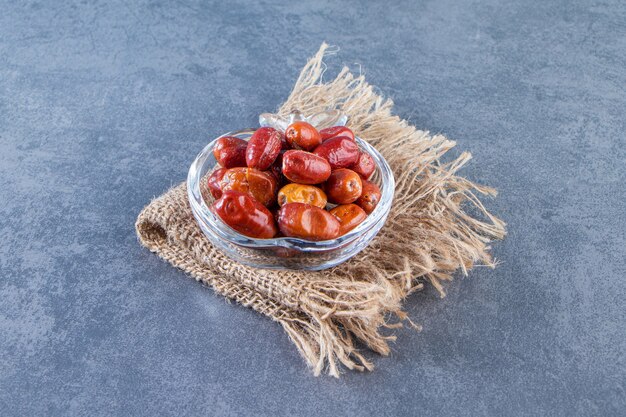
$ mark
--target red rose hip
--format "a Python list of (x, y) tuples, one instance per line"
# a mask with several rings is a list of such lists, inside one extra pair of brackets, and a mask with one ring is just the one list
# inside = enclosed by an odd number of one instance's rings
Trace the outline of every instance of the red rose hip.
[(348, 128), (344, 126), (334, 126), (332, 127), (326, 128), (319, 131), (322, 141), (323, 142), (329, 139), (340, 136), (344, 136), (348, 137), (353, 141), (355, 141), (355, 136), (353, 132)]
[(298, 150), (290, 150), (283, 153), (282, 173), (287, 179), (295, 183), (312, 185), (321, 183), (327, 180), (331, 173), (331, 167), (327, 160), (321, 157), (309, 152)]
[(229, 226), (240, 233), (253, 238), (268, 239), (276, 236), (277, 230), (272, 213), (264, 206), (247, 194), (236, 191), (224, 191), (222, 195), (212, 206), (213, 212), (218, 216)]
[(357, 160), (355, 164), (349, 168), (356, 172), (360, 175), (362, 179), (366, 180), (370, 178), (376, 168), (376, 165), (372, 157), (368, 153), (361, 151)]
[(315, 241), (333, 239), (339, 236), (340, 224), (338, 220), (328, 212), (318, 207), (303, 203), (294, 202), (283, 205), (279, 211), (278, 220), (279, 229), (284, 236), (306, 239)]
[(324, 186), (325, 191), (330, 202), (338, 204), (347, 204), (352, 203), (360, 197), (362, 192), (362, 181), (359, 175), (355, 172), (349, 169), (342, 168), (333, 171)]
[(219, 168), (212, 173), (209, 177), (207, 181), (208, 187), (211, 194), (216, 199), (221, 197), (222, 191), (220, 183), (223, 177), (227, 170), (226, 168)]
[(248, 167), (264, 170), (268, 169), (275, 160), (279, 154), (282, 146), (282, 134), (276, 129), (269, 127), (261, 127), (255, 131), (248, 142), (246, 152), (246, 162)]
[(327, 140), (317, 147), (313, 152), (315, 154), (322, 157), (328, 161), (332, 169), (347, 168), (355, 164), (359, 158), (360, 150), (354, 141), (349, 138), (344, 136), (332, 138)]
[(379, 202), (381, 198), (381, 192), (379, 188), (375, 183), (365, 180), (363, 182), (363, 189), (360, 197), (357, 199), (356, 204), (358, 205), (368, 214), (372, 213), (375, 208)]
[(287, 181), (282, 172), (282, 166), (283, 152), (281, 151), (275, 160), (269, 168), (267, 172), (272, 174), (277, 181), (277, 185), (280, 189), (280, 187), (287, 182)]
[(287, 127), (285, 134), (286, 139), (290, 146), (294, 148), (298, 148), (306, 150), (311, 150), (318, 146), (322, 141), (319, 132), (309, 123), (301, 121), (296, 121)]
[(246, 166), (246, 150), (248, 142), (240, 138), (229, 136), (219, 138), (216, 142), (213, 149), (213, 154), (220, 165), (225, 168), (241, 167)]

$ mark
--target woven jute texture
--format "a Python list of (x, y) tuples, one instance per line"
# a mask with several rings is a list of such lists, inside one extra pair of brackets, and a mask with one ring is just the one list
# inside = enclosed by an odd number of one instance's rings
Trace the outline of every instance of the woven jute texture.
[(151, 202), (139, 215), (135, 226), (141, 243), (159, 256), (212, 288), (215, 292), (257, 311), (280, 323), (315, 374), (325, 371), (337, 377), (342, 367), (355, 370), (372, 370), (373, 366), (356, 344), (383, 355), (390, 353), (389, 341), (395, 340), (392, 329), (407, 324), (416, 327), (401, 309), (402, 300), (425, 284), (431, 284), (444, 296), (444, 282), (451, 280), (456, 271), (466, 274), (476, 264), (494, 267), (495, 263), (489, 254), (489, 242), (505, 237), (505, 224), (486, 210), (478, 196), (495, 196), (495, 190), (471, 182), (456, 173), (472, 157), (466, 151), (446, 163), (441, 159), (456, 143), (439, 135), (432, 136), (391, 114), (393, 102), (376, 94), (362, 76), (355, 77), (344, 67), (331, 82), (321, 82), (325, 67), (322, 60), (329, 47), (323, 43), (318, 53), (304, 67), (289, 97), (277, 112), (284, 117), (295, 108), (307, 115), (330, 109), (339, 109), (349, 116), (348, 126), (359, 136), (375, 146), (386, 159), (394, 172), (396, 187), (393, 205), (386, 224), (370, 245), (356, 257), (330, 270), (315, 272), (262, 270), (244, 266), (230, 260), (205, 238), (191, 213), (184, 182)]

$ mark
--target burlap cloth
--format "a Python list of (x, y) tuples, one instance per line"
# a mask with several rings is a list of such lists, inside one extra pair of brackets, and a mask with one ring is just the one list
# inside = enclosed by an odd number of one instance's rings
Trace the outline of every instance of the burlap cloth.
[(394, 172), (396, 183), (394, 202), (386, 224), (371, 244), (360, 254), (334, 269), (317, 272), (259, 270), (233, 262), (208, 242), (191, 214), (184, 183), (168, 191), (145, 207), (137, 219), (136, 229), (141, 243), (162, 258), (213, 288), (215, 292), (257, 311), (280, 323), (316, 376), (324, 370), (338, 377), (340, 364), (350, 369), (370, 370), (374, 367), (355, 346), (355, 341), (384, 356), (389, 353), (388, 342), (396, 338), (381, 329), (402, 326), (403, 322), (413, 325), (401, 309), (402, 299), (429, 282), (443, 295), (442, 283), (450, 280), (459, 268), (464, 274), (477, 263), (496, 266), (488, 253), (490, 241), (505, 236), (505, 223), (488, 213), (477, 195), (496, 195), (493, 189), (475, 184), (457, 175), (457, 171), (472, 157), (466, 151), (451, 162), (443, 163), (440, 158), (456, 144), (440, 135), (432, 136), (391, 114), (393, 102), (376, 94), (362, 76), (354, 77), (346, 67), (329, 84), (321, 81), (325, 66), (322, 61), (328, 46), (324, 43), (317, 54), (304, 67), (289, 98), (277, 112), (285, 117), (294, 108), (308, 115), (336, 107), (349, 115), (349, 127), (359, 136), (374, 145), (386, 159)]

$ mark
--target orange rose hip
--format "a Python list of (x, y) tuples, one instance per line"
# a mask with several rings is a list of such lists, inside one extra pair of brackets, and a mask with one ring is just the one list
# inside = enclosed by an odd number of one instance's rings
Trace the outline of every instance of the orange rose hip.
[(279, 190), (277, 200), (280, 206), (290, 203), (297, 202), (309, 204), (322, 208), (326, 207), (327, 199), (326, 194), (319, 188), (311, 185), (307, 185), (291, 183), (286, 185)]
[(294, 237), (316, 241), (333, 239), (339, 236), (340, 224), (338, 220), (328, 212), (318, 207), (307, 204), (297, 203), (288, 203), (282, 206), (279, 212), (278, 219), (278, 226), (283, 235), (290, 237)]
[(378, 186), (374, 183), (370, 181), (364, 180), (363, 183), (363, 190), (361, 195), (356, 202), (368, 215), (375, 209), (381, 198), (381, 192)]
[(249, 195), (238, 191), (224, 191), (221, 197), (215, 201), (212, 207), (213, 212), (218, 216), (229, 226), (240, 233), (253, 238), (268, 239), (273, 237), (277, 234), (277, 229), (271, 212), (264, 206)]
[(343, 235), (353, 229), (361, 223), (367, 218), (367, 214), (362, 208), (355, 204), (343, 204), (335, 207), (328, 212), (339, 220), (340, 226), (340, 235)]
[(330, 202), (338, 204), (347, 204), (352, 203), (360, 197), (362, 192), (362, 181), (359, 175), (350, 169), (342, 168), (333, 171), (324, 186), (325, 191)]
[(294, 148), (298, 148), (306, 150), (311, 150), (318, 146), (322, 141), (320, 134), (311, 124), (303, 121), (296, 121), (287, 127), (285, 133), (285, 137), (290, 146)]
[(262, 204), (268, 206), (273, 203), (276, 195), (277, 186), (275, 177), (271, 174), (252, 168), (246, 168), (238, 167), (229, 169), (225, 172), (220, 182), (220, 187), (222, 192), (229, 191), (237, 191), (249, 194)]

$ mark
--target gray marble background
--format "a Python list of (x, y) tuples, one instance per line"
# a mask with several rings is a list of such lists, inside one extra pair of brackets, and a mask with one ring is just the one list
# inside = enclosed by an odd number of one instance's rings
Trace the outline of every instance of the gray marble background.
[[(626, 247), (625, 226), (626, 4), (619, 1), (370, 1), (227, 2), (217, 1), (0, 1), (0, 415), (421, 415), (624, 415), (626, 404)], [(396, 102), (396, 113), (421, 128), (458, 140), (458, 151), (470, 150), (476, 158), (463, 172), (468, 178), (498, 187), (501, 195), (487, 206), (508, 222), (510, 235), (493, 249), (501, 264), (495, 271), (481, 267), (449, 286), (449, 296), (441, 301), (432, 289), (413, 296), (406, 305), (412, 317), (424, 326), (423, 332), (400, 330), (390, 358), (373, 357), (377, 370), (369, 374), (347, 373), (341, 380), (312, 376), (279, 326), (251, 311), (228, 303), (138, 245), (133, 228), (136, 215), (149, 200), (184, 179), (193, 156), (217, 133), (255, 124), (258, 113), (274, 109), (286, 97), (302, 65), (325, 40), (342, 48), (329, 62), (329, 75), (345, 64), (366, 72), (368, 80)]]

